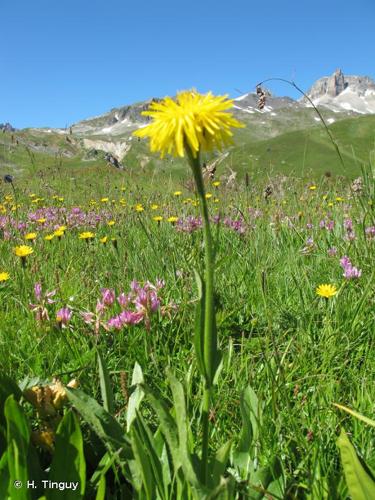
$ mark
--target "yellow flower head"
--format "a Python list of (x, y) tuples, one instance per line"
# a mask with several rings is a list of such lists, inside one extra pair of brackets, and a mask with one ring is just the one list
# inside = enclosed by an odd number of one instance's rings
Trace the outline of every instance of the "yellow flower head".
[(45, 236), (44, 239), (44, 240), (49, 241), (50, 241), (54, 238), (54, 234), (49, 234)]
[(109, 237), (105, 236), (99, 239), (100, 243), (105, 244), (108, 242), (108, 238)]
[(174, 194), (174, 196), (181, 196), (182, 192), (183, 191), (176, 191), (172, 194)]
[(26, 239), (24, 240), (31, 240), (31, 241), (36, 239), (37, 237), (37, 233), (33, 232), (31, 233), (27, 233), (24, 238)]
[(158, 222), (162, 221), (163, 217), (159, 215), (160, 216), (154, 216), (152, 219), (156, 222)]
[(9, 273), (5, 272), (0, 272), (0, 282), (7, 281), (10, 277)]
[(211, 184), (215, 187), (219, 187), (221, 183), (220, 181), (215, 181)]
[(309, 190), (313, 191), (317, 189), (317, 186), (315, 185), (310, 185), (309, 188)]
[(89, 232), (83, 232), (79, 234), (79, 239), (87, 239), (85, 240), (91, 239), (95, 237), (95, 234), (91, 232), (87, 231)]
[(107, 222), (108, 226), (114, 226), (115, 225), (115, 221), (113, 220), (111, 220)]
[(151, 210), (157, 210), (159, 207), (160, 206), (156, 204), (152, 204), (151, 206)]
[(337, 290), (336, 286), (328, 284), (322, 284), (317, 287), (316, 291), (317, 295), (318, 295), (327, 299), (332, 297), (337, 294)]
[(166, 220), (171, 223), (175, 223), (180, 219), (176, 216), (171, 216)]
[(176, 156), (184, 157), (186, 147), (190, 147), (193, 157), (197, 157), (198, 151), (211, 151), (215, 148), (220, 149), (224, 146), (232, 143), (232, 127), (240, 128), (245, 126), (232, 117), (231, 113), (226, 112), (232, 105), (232, 100), (228, 100), (226, 95), (222, 96), (215, 96), (210, 92), (206, 94), (200, 94), (194, 90), (179, 92), (175, 101), (168, 96), (160, 102), (152, 102), (148, 111), (141, 113), (153, 119), (152, 123), (136, 131), (134, 135), (141, 138), (150, 137), (150, 148), (152, 152), (160, 151), (162, 159), (166, 153)]
[(53, 235), (60, 238), (64, 235), (64, 230), (60, 229), (58, 229), (54, 231)]
[(41, 224), (44, 224), (46, 222), (46, 218), (39, 218), (41, 219), (37, 219), (37, 222)]
[(14, 251), (15, 255), (19, 257), (24, 258), (32, 254), (34, 250), (29, 246), (25, 245), (21, 245), (14, 248)]

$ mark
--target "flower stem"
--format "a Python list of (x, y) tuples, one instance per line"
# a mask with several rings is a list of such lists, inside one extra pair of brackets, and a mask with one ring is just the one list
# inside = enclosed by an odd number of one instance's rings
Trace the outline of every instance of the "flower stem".
[(202, 406), (202, 473), (204, 481), (207, 482), (208, 478), (208, 461), (209, 439), (209, 413), (212, 396), (212, 389), (216, 368), (217, 344), (214, 296), (214, 251), (207, 204), (201, 167), (199, 157), (194, 158), (190, 148), (186, 145), (186, 149), (193, 174), (200, 202), (200, 207), (201, 213), (204, 223), (204, 234), (205, 268), (204, 276), (205, 288), (204, 332), (203, 349), (203, 358), (205, 370), (205, 383)]

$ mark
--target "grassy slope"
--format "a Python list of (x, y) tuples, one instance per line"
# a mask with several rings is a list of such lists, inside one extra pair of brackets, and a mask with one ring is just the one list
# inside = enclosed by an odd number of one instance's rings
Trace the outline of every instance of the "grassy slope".
[[(263, 129), (259, 127), (259, 116), (249, 115), (250, 123), (235, 135), (235, 146), (231, 148), (230, 154), (217, 171), (219, 176), (231, 167), (242, 175), (246, 172), (258, 178), (276, 174), (293, 175), (300, 177), (316, 178), (328, 171), (335, 175), (354, 177), (359, 175), (361, 162), (366, 162), (375, 142), (375, 116), (367, 116), (345, 119), (331, 125), (330, 129), (339, 144), (345, 163), (344, 171), (334, 148), (322, 126), (316, 126), (300, 130), (295, 130), (265, 139), (271, 133), (269, 123), (265, 122)], [(82, 140), (74, 136), (68, 136), (73, 141), (68, 143), (66, 137), (58, 134), (37, 132), (31, 129), (15, 133), (20, 144), (12, 143), (10, 133), (0, 135), (0, 174), (10, 173), (31, 174), (41, 171), (48, 175), (65, 168), (71, 169), (72, 176), (84, 174), (94, 178), (106, 166), (101, 154), (95, 159), (88, 159), (82, 147)], [(168, 159), (163, 162), (148, 153), (146, 141), (136, 141), (123, 161), (127, 171), (131, 169), (147, 179), (154, 178), (171, 178), (178, 182), (186, 180), (190, 174), (183, 159)], [(281, 124), (274, 119), (275, 133), (281, 132)], [(296, 118), (300, 125), (305, 123), (306, 115)], [(119, 171), (112, 173), (116, 178), (127, 174)], [(149, 158), (149, 163), (145, 166), (140, 166), (141, 160)], [(252, 128), (251, 119), (256, 120), (257, 125)], [(28, 151), (25, 144), (33, 146)]]

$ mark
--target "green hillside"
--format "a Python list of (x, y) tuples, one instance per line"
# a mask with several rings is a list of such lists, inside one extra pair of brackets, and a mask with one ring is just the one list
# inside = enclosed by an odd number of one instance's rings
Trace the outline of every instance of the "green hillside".
[[(375, 116), (368, 115), (341, 120), (329, 126), (340, 148), (345, 164), (345, 170), (341, 165), (340, 160), (323, 126), (319, 124), (308, 128), (281, 133), (281, 125), (277, 129), (280, 133), (275, 137), (264, 139), (264, 132), (259, 130), (259, 122), (252, 124), (250, 119), (246, 127), (235, 134), (235, 145), (230, 148), (228, 157), (218, 166), (217, 176), (225, 174), (231, 169), (238, 172), (240, 178), (246, 173), (258, 178), (279, 174), (310, 178), (318, 178), (328, 172), (334, 176), (340, 175), (351, 178), (359, 175), (361, 162), (367, 162), (375, 144)], [(85, 149), (83, 137), (62, 134), (55, 131), (27, 129), (13, 133), (8, 132), (0, 134), (0, 175), (9, 173), (23, 179), (28, 179), (36, 175), (53, 179), (58, 179), (66, 175), (72, 178), (84, 176), (88, 181), (92, 178), (95, 183), (99, 174), (109, 173), (112, 178), (120, 178), (131, 173), (141, 181), (152, 179), (169, 178), (178, 182), (186, 180), (190, 176), (184, 159), (169, 159), (160, 162), (158, 156), (149, 154), (146, 141), (132, 141), (130, 149), (122, 161), (125, 168), (122, 172), (107, 165), (102, 151)], [(116, 139), (107, 139), (109, 143)]]

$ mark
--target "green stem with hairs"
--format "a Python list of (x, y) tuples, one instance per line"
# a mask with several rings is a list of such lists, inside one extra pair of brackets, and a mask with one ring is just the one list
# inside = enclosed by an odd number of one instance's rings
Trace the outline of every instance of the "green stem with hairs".
[(205, 264), (204, 279), (205, 284), (204, 291), (205, 304), (204, 317), (204, 327), (203, 358), (205, 370), (205, 382), (202, 406), (202, 476), (207, 483), (208, 475), (209, 424), (209, 413), (212, 396), (212, 392), (213, 382), (216, 370), (217, 350), (216, 319), (215, 315), (214, 292), (214, 248), (210, 225), (209, 216), (199, 155), (195, 158), (187, 145), (186, 150), (194, 178), (200, 203), (200, 209), (203, 220)]

